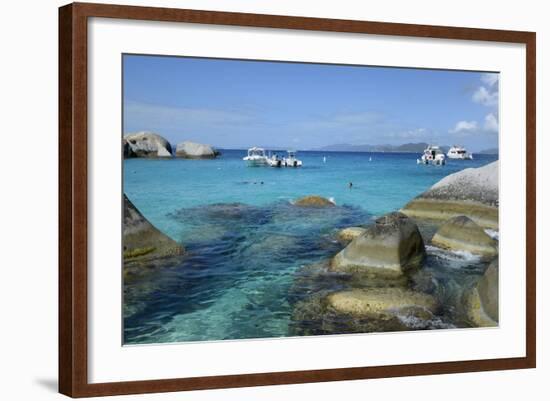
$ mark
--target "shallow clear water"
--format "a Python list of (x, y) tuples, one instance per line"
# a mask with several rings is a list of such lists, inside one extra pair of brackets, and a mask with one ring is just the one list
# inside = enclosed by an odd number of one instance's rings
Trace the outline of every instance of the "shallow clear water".
[[(164, 160), (130, 159), (124, 161), (124, 191), (150, 222), (161, 230), (186, 246), (190, 256), (161, 262), (161, 268), (147, 269), (147, 273), (128, 277), (125, 281), (124, 339), (126, 343), (143, 343), (291, 336), (291, 316), (294, 303), (317, 289), (311, 287), (311, 282), (301, 287), (295, 283), (304, 266), (323, 261), (335, 254), (342, 247), (333, 240), (337, 228), (370, 223), (373, 217), (398, 209), (446, 175), (468, 167), (477, 167), (496, 160), (496, 156), (480, 155), (473, 161), (450, 161), (444, 166), (416, 165), (417, 154), (313, 152), (302, 152), (298, 155), (305, 165), (298, 169), (289, 168), (247, 167), (241, 159), (247, 152), (230, 150), (216, 160)], [(460, 281), (460, 277), (479, 272), (481, 263), (461, 255), (449, 255), (430, 248), (426, 269), (437, 272), (438, 279), (447, 282)], [(295, 208), (291, 203), (293, 199), (312, 194), (333, 198), (338, 207), (329, 209)], [(337, 281), (325, 281), (324, 287), (335, 289), (342, 285)]]

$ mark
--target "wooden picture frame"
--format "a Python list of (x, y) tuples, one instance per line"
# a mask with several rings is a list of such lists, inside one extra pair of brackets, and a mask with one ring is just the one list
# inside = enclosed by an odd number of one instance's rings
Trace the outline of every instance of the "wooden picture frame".
[[(59, 391), (69, 396), (80, 397), (206, 389), (317, 382), (497, 370), (532, 368), (536, 367), (536, 155), (535, 122), (536, 118), (535, 69), (536, 33), (496, 30), (358, 21), (190, 10), (79, 3), (74, 3), (59, 8)], [(367, 34), (496, 42), (520, 43), (526, 45), (527, 185), (526, 199), (527, 209), (526, 234), (527, 238), (526, 261), (526, 356), (517, 358), (441, 362), (385, 366), (345, 368), (155, 380), (100, 383), (88, 383), (88, 301), (87, 230), (88, 194), (87, 181), (88, 173), (87, 156), (88, 66), (87, 53), (88, 47), (87, 24), (90, 17), (256, 27)]]

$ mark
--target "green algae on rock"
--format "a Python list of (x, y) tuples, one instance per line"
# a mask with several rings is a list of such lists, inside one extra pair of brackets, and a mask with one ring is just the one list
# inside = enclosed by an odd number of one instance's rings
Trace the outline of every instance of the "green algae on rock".
[(124, 262), (132, 261), (132, 262), (157, 258), (180, 255), (184, 253), (184, 247), (179, 244), (161, 232), (148, 221), (139, 211), (128, 198), (124, 194), (124, 223), (123, 230)]
[(294, 205), (304, 207), (331, 207), (336, 205), (333, 201), (317, 195), (309, 195), (311, 196), (306, 196), (299, 199), (294, 202)]

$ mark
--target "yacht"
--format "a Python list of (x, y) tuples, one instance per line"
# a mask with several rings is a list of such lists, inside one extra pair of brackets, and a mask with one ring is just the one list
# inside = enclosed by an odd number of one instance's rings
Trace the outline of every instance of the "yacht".
[(468, 152), (467, 151), (464, 147), (457, 145), (453, 145), (449, 150), (447, 154), (447, 158), (451, 159), (470, 160), (473, 159), (473, 155)]
[(246, 161), (248, 166), (265, 166), (270, 165), (269, 159), (264, 149), (259, 147), (253, 147), (248, 150), (247, 156), (242, 159)]
[(283, 160), (283, 165), (286, 167), (301, 167), (302, 165), (302, 161), (298, 159), (297, 160), (296, 154), (297, 152), (292, 150), (288, 150), (287, 152), (287, 156)]
[(441, 165), (445, 165), (445, 155), (438, 146), (434, 145), (429, 145), (424, 151), (420, 159), (417, 159), (417, 164), (424, 164)]

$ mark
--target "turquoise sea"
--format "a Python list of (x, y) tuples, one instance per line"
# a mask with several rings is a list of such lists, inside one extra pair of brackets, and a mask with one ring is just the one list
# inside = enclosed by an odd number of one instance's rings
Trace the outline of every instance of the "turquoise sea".
[[(299, 278), (305, 266), (327, 260), (342, 248), (333, 238), (338, 228), (369, 224), (373, 218), (398, 209), (446, 175), (470, 167), (479, 167), (497, 159), (497, 155), (475, 155), (472, 161), (449, 161), (445, 166), (416, 165), (417, 153), (298, 152), (298, 157), (305, 163), (302, 168), (247, 167), (242, 159), (247, 150), (222, 150), (222, 156), (214, 160), (156, 159), (128, 159), (124, 161), (124, 192), (149, 221), (166, 234), (185, 245), (190, 255), (183, 258), (159, 262), (145, 274), (124, 281), (124, 343), (130, 344), (296, 336), (292, 315), (294, 305), (314, 291), (310, 283), (301, 285)], [(441, 282), (452, 283), (483, 270), (479, 261), (444, 255), (429, 249), (426, 269), (433, 269)], [(293, 208), (292, 200), (313, 194), (333, 199), (338, 207), (328, 209)], [(457, 326), (450, 312), (440, 327)], [(309, 332), (320, 332), (313, 327)]]

